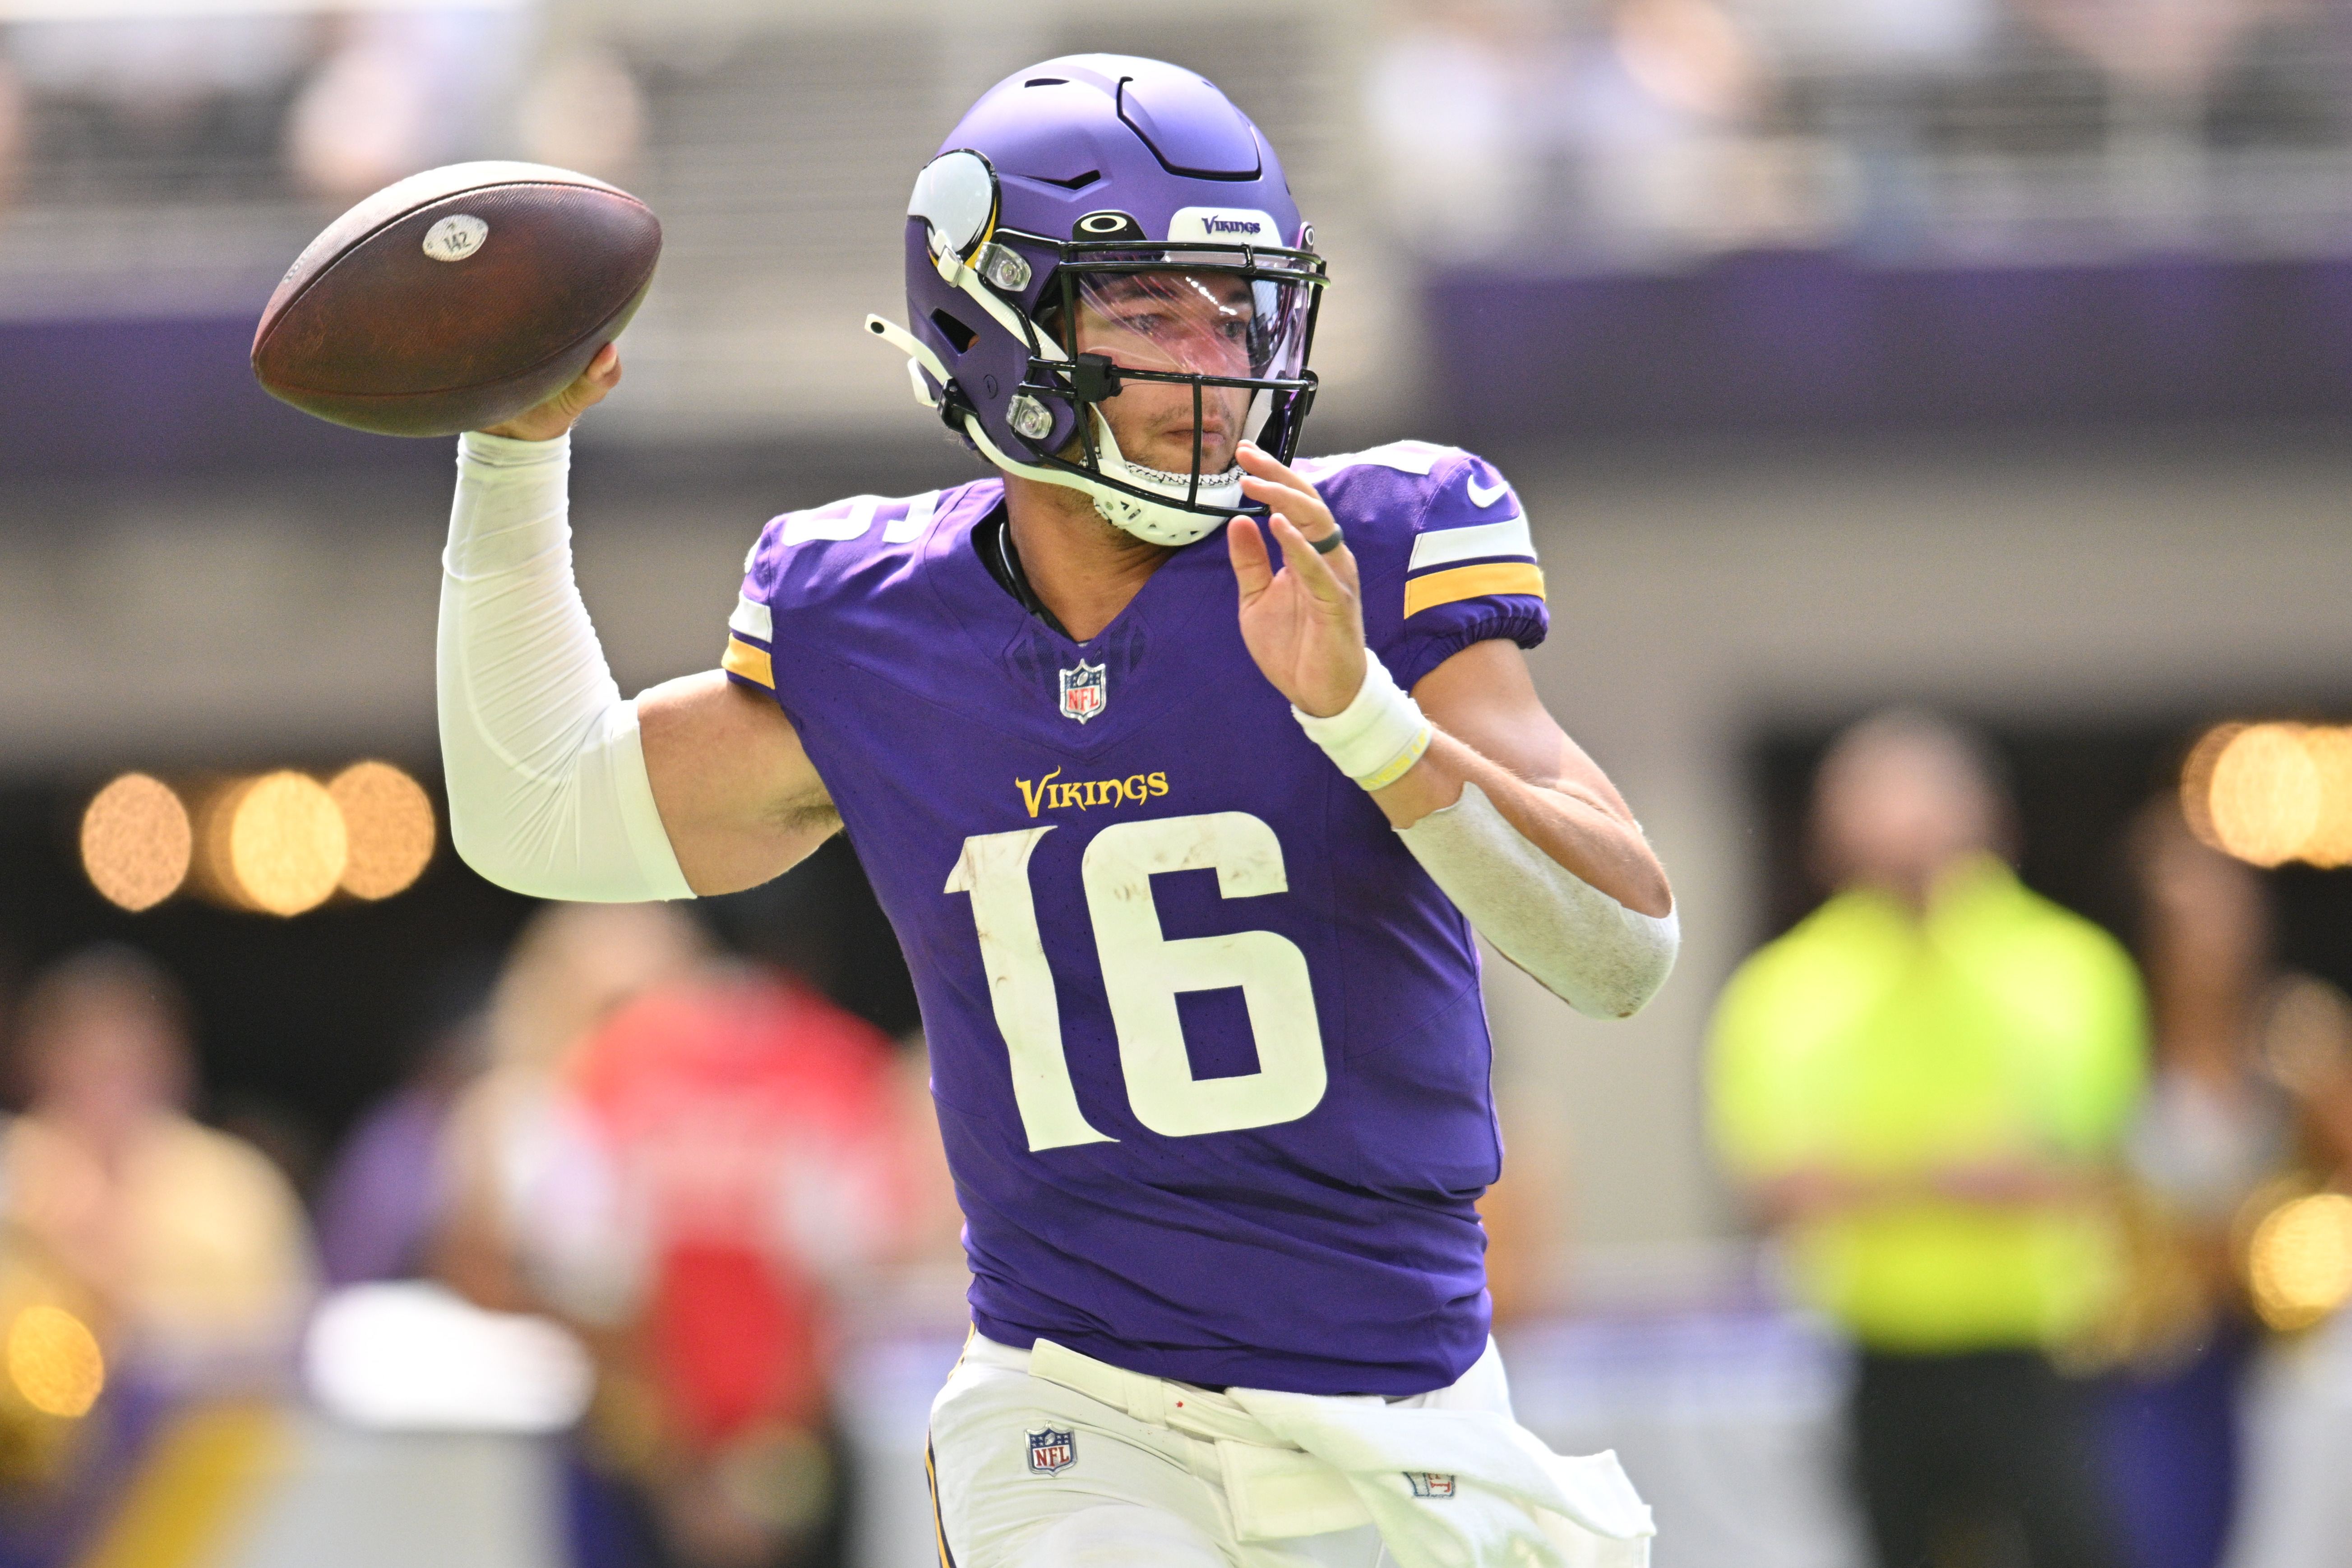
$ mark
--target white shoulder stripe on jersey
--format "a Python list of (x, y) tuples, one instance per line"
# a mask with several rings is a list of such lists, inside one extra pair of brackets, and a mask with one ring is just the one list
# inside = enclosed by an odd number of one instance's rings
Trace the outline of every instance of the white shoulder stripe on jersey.
[(1415, 539), (1408, 570), (1471, 559), (1511, 556), (1534, 558), (1535, 552), (1527, 518), (1521, 514), (1497, 522), (1441, 529), (1420, 534)]
[(895, 544), (912, 542), (922, 538), (928, 532), (936, 513), (940, 492), (934, 491), (914, 497), (905, 517), (891, 521), (885, 527), (884, 542)]
[(877, 507), (884, 497), (866, 494), (835, 506), (847, 505), (847, 512), (828, 516), (833, 507), (792, 515), (786, 522), (782, 541), (786, 547), (812, 540), (844, 541), (859, 538), (871, 528)]
[[(814, 540), (842, 542), (860, 538), (869, 530), (886, 497), (866, 494), (814, 512), (793, 514), (785, 523), (782, 542), (785, 547)], [(884, 535), (886, 543), (907, 543), (924, 536), (935, 517), (940, 493), (933, 491), (912, 498), (908, 514), (887, 524)], [(826, 515), (844, 505), (849, 509), (838, 515)]]
[(764, 643), (773, 643), (772, 617), (770, 606), (742, 595), (729, 622), (730, 630), (758, 638)]
[(1456, 452), (1456, 448), (1414, 440), (1402, 440), (1360, 452), (1303, 460), (1297, 465), (1303, 474), (1311, 469), (1324, 474), (1355, 466), (1378, 465), (1415, 476), (1427, 476), (1440, 459)]

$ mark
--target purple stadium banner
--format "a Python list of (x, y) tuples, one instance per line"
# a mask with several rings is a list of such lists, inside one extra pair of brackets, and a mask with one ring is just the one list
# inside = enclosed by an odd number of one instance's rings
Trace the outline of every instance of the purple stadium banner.
[(1454, 437), (1518, 442), (1588, 434), (1717, 431), (1799, 432), (2194, 420), (2330, 420), (2352, 417), (2352, 260), (2233, 264), (2182, 257), (2098, 266), (1945, 269), (1868, 268), (1834, 255), (1788, 252), (1741, 255), (1676, 275), (1549, 279), (1456, 272), (1433, 280), (1424, 296), (1435, 362), (1436, 416)]

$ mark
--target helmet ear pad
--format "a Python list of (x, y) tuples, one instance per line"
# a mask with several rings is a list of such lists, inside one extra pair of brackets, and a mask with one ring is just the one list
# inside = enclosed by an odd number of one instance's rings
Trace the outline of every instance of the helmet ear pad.
[[(940, 356), (962, 396), (947, 398), (942, 410), (951, 428), (961, 429), (957, 411), (982, 422), (992, 442), (1005, 453), (1026, 458), (1064, 450), (1077, 434), (1077, 416), (1066, 401), (1034, 399), (1053, 420), (1042, 440), (1023, 434), (1015, 428), (1015, 391), (1029, 377), (1031, 345), (1016, 338), (961, 288), (949, 283), (929, 256), (928, 225), (910, 219), (907, 280), (911, 331)], [(1024, 316), (1033, 319), (1041, 302), (1051, 299), (1046, 285), (1055, 258), (1016, 246), (1032, 265), (1032, 282), (1016, 295), (996, 290)], [(1059, 357), (1057, 349), (1040, 339), (1048, 358)]]

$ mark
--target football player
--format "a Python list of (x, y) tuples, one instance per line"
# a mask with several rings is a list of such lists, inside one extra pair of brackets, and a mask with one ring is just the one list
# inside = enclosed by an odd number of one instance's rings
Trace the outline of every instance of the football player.
[(462, 443), (439, 634), (441, 723), (455, 841), (467, 862), (499, 883), (549, 898), (640, 901), (724, 893), (770, 880), (845, 826), (892, 921), (921, 995), (940, 1122), (966, 1216), (973, 1337), (933, 1412), (931, 1459), (943, 1560), (959, 1566), (1114, 1564), (1643, 1562), (1649, 1517), (1612, 1458), (1562, 1459), (1516, 1426), (1490, 1337), (1476, 1199), (1500, 1169), (1474, 930), (1582, 1012), (1629, 1016), (1663, 983), (1677, 943), (1669, 883), (1619, 792), (1545, 711), (1522, 660), (1548, 626), (1528, 524), (1507, 481), (1470, 454), (1410, 441), (1344, 457), (1297, 461), (1323, 267), (1265, 139), (1205, 79), (1151, 60), (1091, 55), (1045, 61), (982, 97), (916, 181), (906, 230), (908, 324), (866, 323), (908, 357), (914, 392), (999, 473), (911, 498), (859, 497), (775, 518), (752, 548), (720, 668), (621, 700), (572, 580), (566, 516), (567, 430), (620, 379), (611, 350), (548, 404)]

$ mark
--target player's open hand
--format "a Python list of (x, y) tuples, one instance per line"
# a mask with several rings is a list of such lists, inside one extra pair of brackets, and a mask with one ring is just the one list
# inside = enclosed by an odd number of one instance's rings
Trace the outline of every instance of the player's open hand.
[[(1262, 673), (1295, 706), (1315, 716), (1328, 716), (1346, 707), (1364, 682), (1367, 661), (1356, 561), (1343, 543), (1332, 544), (1339, 527), (1313, 486), (1257, 446), (1245, 441), (1236, 450), (1245, 495), (1271, 508), (1270, 528), (1283, 554), (1284, 570), (1276, 573), (1255, 519), (1235, 518), (1225, 532), (1239, 591), (1239, 621), (1245, 644)], [(1317, 541), (1331, 545), (1328, 553), (1318, 553)]]
[(552, 440), (567, 433), (585, 411), (599, 402), (617, 385), (623, 373), (616, 345), (608, 342), (592, 360), (581, 375), (539, 405), (499, 424), (488, 427), (484, 434), (518, 439), (539, 441)]

